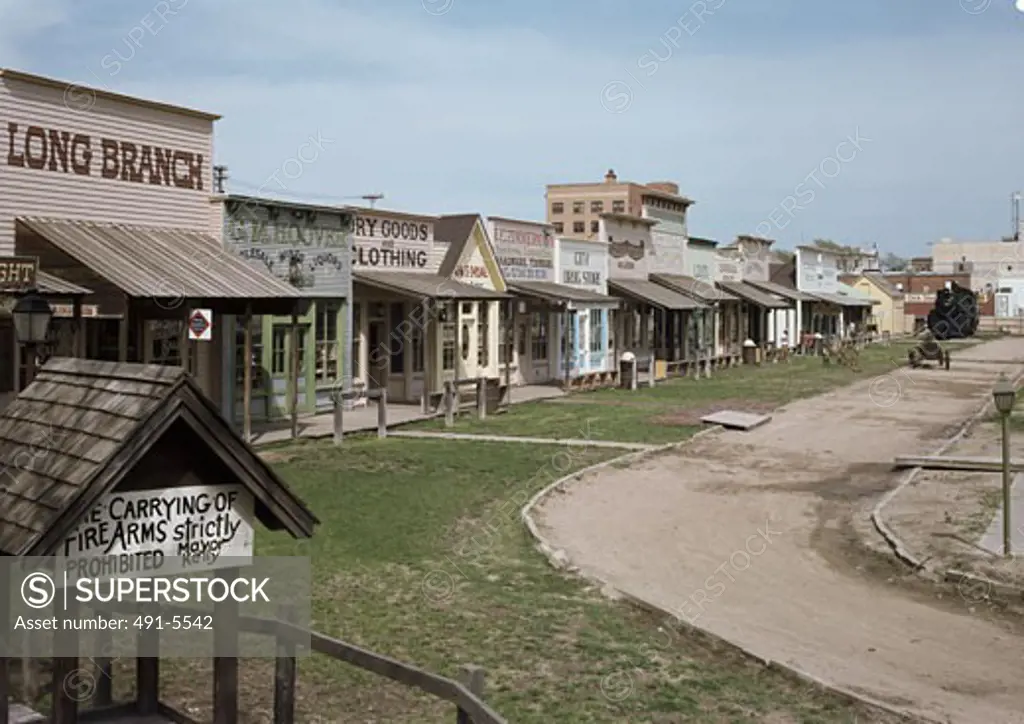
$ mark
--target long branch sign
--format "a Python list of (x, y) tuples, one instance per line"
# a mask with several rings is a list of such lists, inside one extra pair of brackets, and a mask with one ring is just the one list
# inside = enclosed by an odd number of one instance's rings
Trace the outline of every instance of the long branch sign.
[(174, 575), (185, 571), (206, 570), (243, 565), (251, 560), (253, 548), (253, 496), (240, 485), (192, 486), (154, 490), (111, 493), (103, 497), (72, 533), (66, 537), (61, 554), (66, 570), (77, 577), (131, 577), (139, 575)]
[(172, 186), (183, 189), (204, 191), (204, 155), (200, 153), (110, 138), (95, 138), (85, 134), (34, 125), (22, 126), (14, 122), (7, 122), (7, 166), (92, 177), (97, 172), (102, 178), (161, 186)]

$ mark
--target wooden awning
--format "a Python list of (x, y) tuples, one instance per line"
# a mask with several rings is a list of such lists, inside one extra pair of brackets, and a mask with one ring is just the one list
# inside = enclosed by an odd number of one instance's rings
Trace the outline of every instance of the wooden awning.
[(690, 276), (674, 274), (654, 274), (649, 277), (653, 281), (679, 293), (705, 303), (724, 302), (739, 302), (739, 298), (721, 289), (716, 288), (713, 284), (699, 280)]
[(873, 300), (839, 294), (822, 292), (807, 292), (806, 294), (814, 300), (831, 304), (842, 307), (852, 308), (873, 307)]
[(688, 311), (706, 308), (706, 305), (690, 297), (681, 294), (649, 280), (631, 279), (615, 279), (608, 281), (609, 292), (617, 296), (622, 296), (652, 306), (671, 311)]
[(40, 270), (36, 272), (37, 290), (41, 295), (52, 296), (78, 297), (88, 295), (92, 293), (89, 289), (72, 283), (46, 272)]
[(509, 283), (509, 290), (514, 294), (554, 303), (571, 303), (617, 307), (620, 301), (613, 297), (588, 290), (550, 282), (533, 281)]
[(440, 275), (403, 272), (369, 272), (361, 271), (353, 273), (353, 282), (381, 290), (417, 299), (499, 300), (509, 298), (507, 294), (463, 283)]
[(171, 302), (179, 306), (184, 300), (212, 303), (225, 300), (262, 302), (255, 311), (259, 313), (287, 313), (304, 301), (302, 292), (286, 282), (277, 278), (263, 266), (246, 260), (212, 236), (188, 230), (37, 218), (17, 218), (19, 252), (40, 257), (40, 266), (60, 275), (76, 263), (117, 288), (130, 298)]
[(748, 302), (767, 309), (787, 309), (793, 306), (791, 302), (778, 296), (773, 295), (747, 283), (742, 282), (716, 282), (717, 285), (738, 297)]
[(813, 301), (812, 298), (805, 293), (793, 288), (769, 281), (759, 281), (749, 280), (745, 283), (794, 302), (803, 301)]

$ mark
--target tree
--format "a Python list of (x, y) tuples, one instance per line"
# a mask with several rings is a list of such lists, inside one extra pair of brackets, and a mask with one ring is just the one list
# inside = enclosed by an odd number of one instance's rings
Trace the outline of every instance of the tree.
[(883, 268), (889, 271), (904, 271), (909, 267), (909, 261), (889, 251), (880, 262)]

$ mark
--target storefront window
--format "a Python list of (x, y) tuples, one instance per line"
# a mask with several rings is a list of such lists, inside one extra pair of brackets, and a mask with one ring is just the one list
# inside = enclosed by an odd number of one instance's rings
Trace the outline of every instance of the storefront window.
[(470, 328), (468, 324), (464, 323), (461, 329), (461, 338), (460, 342), (461, 346), (461, 356), (464, 362), (468, 361), (470, 350), (469, 338)]
[(439, 317), (441, 324), (442, 354), (442, 369), (445, 371), (450, 371), (455, 369), (455, 356), (456, 352), (455, 345), (455, 324), (453, 303), (448, 302), (442, 308)]
[(146, 324), (149, 328), (150, 348), (149, 363), (176, 366), (181, 366), (180, 346), (181, 334), (181, 322), (174, 320), (148, 320)]
[(608, 350), (615, 350), (615, 328), (618, 317), (618, 313), (612, 309), (607, 312), (608, 318), (607, 326), (608, 336)]
[[(262, 317), (251, 317), (250, 330), (252, 355), (250, 359), (251, 369), (251, 382), (253, 390), (262, 388), (261, 369), (263, 349), (262, 328)], [(245, 330), (244, 319), (236, 317), (235, 330), (235, 356), (234, 373), (236, 387), (242, 388), (244, 384), (245, 342)]]
[(477, 363), (479, 367), (486, 368), (489, 364), (489, 344), (488, 335), (489, 331), (488, 327), (489, 303), (485, 302), (481, 302), (479, 308), (477, 326), (478, 345), (477, 346)]
[(589, 328), (590, 342), (589, 347), (591, 353), (600, 353), (602, 350), (602, 332), (603, 328), (602, 321), (602, 312), (598, 310), (592, 310), (589, 315)]
[(338, 316), (340, 312), (340, 305), (336, 303), (321, 302), (317, 304), (316, 313), (316, 379), (321, 382), (332, 382), (336, 380), (338, 375), (338, 351), (339, 347), (338, 334)]
[(352, 335), (352, 363), (353, 377), (357, 378), (361, 378), (362, 342), (362, 305), (358, 303), (354, 303), (352, 309), (353, 324)]
[(548, 337), (547, 312), (536, 312), (532, 314), (531, 329), (531, 352), (533, 360), (546, 360), (548, 357)]
[(508, 362), (508, 335), (510, 322), (508, 312), (508, 305), (503, 303), (499, 303), (499, 338), (498, 342), (499, 352), (499, 364), (504, 364)]
[(387, 344), (390, 351), (390, 372), (396, 374), (404, 374), (404, 354), (408, 336), (403, 334), (405, 318), (403, 302), (397, 302), (390, 305), (390, 324), (391, 330)]
[(306, 362), (307, 344), (307, 327), (302, 326), (297, 328), (296, 333), (299, 352), (299, 356), (298, 367), (300, 376), (304, 375)]
[(272, 331), (271, 372), (274, 375), (284, 375), (286, 372), (286, 352), (288, 329), (287, 325), (282, 325), (278, 324), (273, 326)]
[(526, 353), (526, 348), (528, 337), (528, 331), (526, 323), (520, 323), (517, 343), (518, 355), (521, 357), (525, 357)]
[(425, 356), (424, 349), (424, 330), (422, 324), (416, 324), (410, 333), (410, 342), (411, 342), (413, 373), (419, 373), (425, 370), (424, 363)]

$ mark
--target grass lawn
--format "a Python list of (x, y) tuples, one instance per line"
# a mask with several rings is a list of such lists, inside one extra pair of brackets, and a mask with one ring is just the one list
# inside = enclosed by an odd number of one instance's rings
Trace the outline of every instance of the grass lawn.
[[(754, 722), (833, 723), (889, 720), (855, 709), (812, 688), (792, 682), (699, 639), (665, 632), (656, 618), (608, 600), (573, 576), (556, 572), (534, 548), (517, 515), (527, 498), (571, 467), (575, 469), (618, 454), (614, 451), (455, 441), (352, 438), (341, 451), (324, 442), (309, 442), (273, 449), (279, 471), (323, 521), (313, 539), (297, 542), (262, 530), (256, 540), (260, 555), (310, 555), (314, 574), (314, 627), (367, 648), (454, 677), (469, 662), (487, 669), (486, 700), (510, 722)], [(453, 708), (335, 661), (316, 656), (299, 661), (299, 722), (452, 722)], [(201, 716), (208, 711), (210, 663), (167, 661), (162, 669), (166, 697)], [(272, 669), (268, 661), (242, 661), (242, 699), (246, 722), (268, 722), (272, 695)]]
[[(894, 343), (888, 347), (875, 344), (861, 352), (859, 373), (834, 364), (825, 366), (818, 357), (793, 357), (789, 364), (768, 364), (761, 367), (744, 366), (718, 371), (709, 379), (677, 378), (632, 393), (614, 388), (577, 394), (562, 399), (515, 405), (509, 413), (487, 417), (482, 423), (469, 414), (463, 415), (452, 430), (518, 436), (552, 437), (561, 439), (580, 438), (659, 444), (685, 439), (701, 428), (700, 417), (722, 407), (740, 410), (767, 411), (796, 399), (816, 395), (857, 380), (887, 374), (906, 362), (909, 343)], [(435, 430), (445, 429), (443, 418), (416, 424), (405, 429)]]
[[(456, 678), (465, 664), (483, 665), (487, 672), (486, 700), (510, 722), (682, 722), (811, 724), (897, 721), (790, 681), (700, 638), (672, 631), (669, 623), (610, 600), (577, 578), (554, 570), (536, 550), (518, 518), (522, 505), (539, 489), (569, 471), (621, 454), (617, 451), (501, 443), (351, 437), (340, 450), (325, 441), (290, 444), (269, 450), (280, 473), (323, 521), (313, 539), (297, 542), (262, 530), (257, 537), (258, 554), (310, 556), (313, 568), (314, 628), (376, 651)], [(794, 359), (791, 364), (726, 370), (709, 380), (677, 380), (635, 393), (607, 390), (573, 397), (568, 402), (526, 404), (479, 424), (466, 418), (457, 429), (523, 435), (661, 442), (683, 439), (698, 428), (684, 417), (724, 402), (776, 406), (862, 378), (885, 374), (906, 360), (906, 344), (864, 351), (859, 372), (824, 366), (817, 359)], [(338, 662), (315, 656), (301, 660), (297, 721), (334, 723), (451, 722), (453, 707)], [(161, 664), (164, 697), (201, 719), (209, 718), (211, 662), (170, 660)], [(245, 660), (242, 665), (243, 722), (271, 722), (273, 672), (271, 661)], [(125, 694), (131, 671), (126, 662), (118, 664), (117, 689)]]

